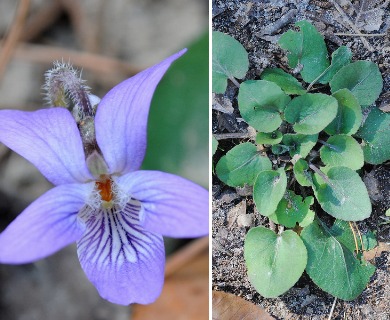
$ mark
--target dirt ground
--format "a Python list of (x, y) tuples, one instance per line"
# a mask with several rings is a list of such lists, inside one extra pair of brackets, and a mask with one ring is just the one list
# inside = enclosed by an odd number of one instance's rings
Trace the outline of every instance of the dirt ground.
[[(340, 45), (347, 45), (353, 53), (353, 60), (370, 60), (378, 64), (384, 81), (383, 91), (377, 102), (378, 106), (388, 104), (390, 83), (390, 44), (389, 40), (390, 10), (388, 1), (351, 1), (346, 0), (328, 1), (299, 1), (289, 0), (267, 1), (232, 1), (216, 0), (212, 2), (213, 30), (220, 31), (232, 36), (242, 44), (249, 53), (250, 68), (244, 80), (257, 79), (265, 67), (283, 67), (288, 69), (286, 55), (277, 44), (278, 38), (297, 21), (305, 19), (313, 23), (324, 36), (329, 51), (333, 52)], [(225, 186), (214, 174), (213, 178), (212, 279), (212, 288), (235, 294), (263, 308), (277, 319), (328, 319), (334, 300), (332, 296), (319, 289), (306, 274), (286, 293), (275, 299), (266, 299), (256, 292), (248, 281), (243, 254), (244, 238), (250, 227), (261, 225), (268, 226), (268, 219), (260, 216), (255, 210), (250, 190), (238, 190)], [(390, 198), (390, 167), (388, 162), (379, 166), (364, 165), (363, 178), (368, 188), (374, 208), (373, 213), (369, 219), (358, 223), (359, 229), (364, 232), (369, 229), (376, 231), (378, 240), (382, 247), (370, 261), (375, 264), (377, 269), (366, 289), (357, 299), (349, 302), (337, 300), (331, 319), (389, 319), (390, 311), (390, 278), (389, 274), (390, 254), (389, 246), (390, 238), (390, 224), (379, 224), (384, 221), (384, 211), (389, 208)], [(219, 139), (219, 147), (213, 159), (214, 166), (221, 157), (234, 146), (248, 139), (247, 125), (241, 119), (236, 103), (237, 88), (229, 82), (225, 95), (213, 95), (213, 109), (225, 108), (224, 112), (213, 110), (213, 134), (226, 134), (238, 138)], [(355, 29), (362, 33), (377, 34), (371, 37), (345, 36), (340, 34), (357, 33)], [(358, 13), (360, 18), (356, 20)]]

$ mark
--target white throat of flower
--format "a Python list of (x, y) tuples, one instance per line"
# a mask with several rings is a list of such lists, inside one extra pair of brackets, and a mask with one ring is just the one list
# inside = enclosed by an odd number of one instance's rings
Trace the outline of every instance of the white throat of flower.
[(130, 197), (120, 188), (116, 181), (116, 177), (108, 175), (102, 175), (99, 179), (95, 181), (95, 186), (93, 191), (91, 195), (90, 203), (87, 204), (94, 209), (109, 209), (116, 208), (122, 210), (129, 201)]
[(114, 208), (121, 210), (124, 208), (131, 198), (120, 188), (117, 182), (117, 176), (109, 174), (107, 165), (103, 157), (97, 151), (93, 151), (87, 158), (87, 165), (91, 173), (95, 178), (95, 185), (88, 204), (93, 209), (100, 209), (105, 210)]

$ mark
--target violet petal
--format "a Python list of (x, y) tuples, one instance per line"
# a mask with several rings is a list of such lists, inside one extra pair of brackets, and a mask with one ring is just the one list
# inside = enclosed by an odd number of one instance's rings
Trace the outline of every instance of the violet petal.
[(192, 182), (178, 176), (157, 171), (136, 171), (125, 175), (117, 179), (117, 183), (124, 192), (139, 200), (142, 204), (142, 214), (140, 218), (141, 224), (149, 231), (154, 232), (171, 237), (200, 237), (208, 234), (209, 230), (209, 200), (208, 191)]
[(63, 108), (52, 108), (29, 112), (13, 110), (4, 110), (0, 111), (0, 141), (35, 165), (46, 178), (55, 185), (71, 183), (84, 182), (92, 178), (87, 168), (82, 144), (79, 132), (75, 121), (69, 111)]
[(84, 235), (77, 243), (80, 263), (88, 278), (95, 286), (102, 297), (111, 302), (124, 305), (135, 303), (146, 304), (154, 302), (160, 294), (163, 286), (165, 257), (162, 237), (146, 231), (139, 225), (138, 216), (140, 208), (139, 202), (131, 200), (122, 211), (114, 208), (103, 210), (86, 210), (80, 214), (80, 218), (85, 221), (87, 229)]
[(71, 184), (58, 186), (50, 190), (37, 199), (20, 214), (0, 235), (0, 263), (19, 264), (32, 262), (50, 255), (55, 252), (80, 238), (84, 231), (84, 225), (80, 224), (77, 218), (77, 213), (84, 205), (92, 191), (94, 186), (91, 184)]
[(156, 87), (172, 62), (184, 54), (186, 50), (184, 49), (154, 66), (149, 68), (122, 82), (109, 91), (102, 99), (98, 107), (95, 120), (96, 128), (96, 136), (97, 142), (108, 165), (111, 173), (125, 173), (139, 169), (142, 163), (145, 154), (146, 146), (146, 140), (147, 120), (151, 101)]

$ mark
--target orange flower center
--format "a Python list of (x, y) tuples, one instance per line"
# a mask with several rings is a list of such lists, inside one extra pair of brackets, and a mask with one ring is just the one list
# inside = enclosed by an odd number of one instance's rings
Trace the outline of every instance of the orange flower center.
[(112, 185), (112, 181), (109, 176), (101, 176), (101, 179), (98, 181), (96, 181), (96, 186), (100, 194), (102, 200), (107, 202), (111, 202), (113, 198)]

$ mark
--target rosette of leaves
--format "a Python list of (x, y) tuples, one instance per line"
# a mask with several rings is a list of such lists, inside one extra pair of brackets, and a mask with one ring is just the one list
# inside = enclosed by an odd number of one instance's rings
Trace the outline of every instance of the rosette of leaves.
[[(258, 131), (255, 141), (238, 144), (219, 160), (216, 166), (216, 173), (220, 180), (232, 187), (247, 185), (253, 186), (253, 199), (258, 212), (278, 225), (278, 232), (259, 226), (250, 229), (246, 237), (244, 251), (250, 282), (263, 297), (275, 297), (284, 293), (296, 283), (305, 270), (314, 282), (325, 291), (340, 299), (353, 300), (364, 290), (376, 268), (363, 258), (362, 251), (370, 248), (372, 232), (357, 238), (352, 222), (368, 218), (371, 213), (371, 205), (367, 189), (358, 172), (366, 164), (380, 164), (390, 159), (390, 115), (379, 110), (375, 103), (382, 90), (382, 78), (377, 65), (369, 61), (352, 61), (351, 51), (346, 47), (342, 46), (329, 55), (322, 35), (307, 21), (301, 21), (295, 24), (296, 29), (287, 31), (280, 37), (279, 44), (287, 53), (289, 67), (294, 69), (296, 77), (280, 68), (266, 68), (258, 79), (245, 80), (240, 84), (237, 99), (239, 111), (244, 120)], [(320, 218), (327, 213), (335, 219), (332, 226), (327, 225)], [(225, 63), (232, 69), (233, 60), (225, 59)], [(241, 79), (246, 74), (241, 62)], [(363, 122), (362, 108), (368, 115)], [(278, 156), (284, 154), (284, 161), (278, 161)], [(218, 46), (218, 36), (212, 42)], [(248, 55), (241, 53), (242, 59)]]

